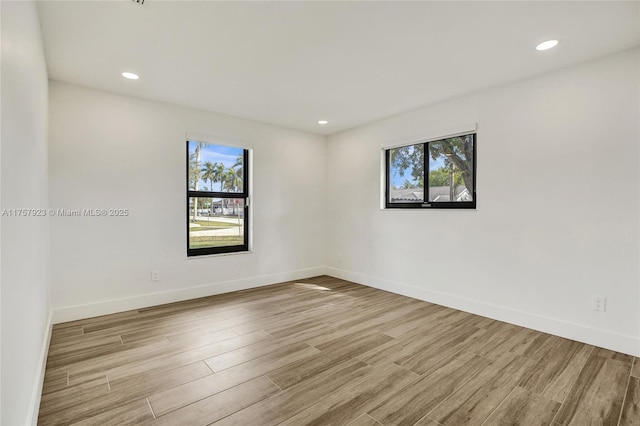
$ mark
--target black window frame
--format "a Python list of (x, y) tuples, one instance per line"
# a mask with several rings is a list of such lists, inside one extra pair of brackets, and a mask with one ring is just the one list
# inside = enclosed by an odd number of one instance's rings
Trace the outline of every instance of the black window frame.
[[(189, 142), (204, 142), (191, 139), (187, 139), (186, 144), (186, 185), (187, 189), (186, 204), (186, 229), (187, 257), (244, 252), (249, 252), (249, 208), (250, 204), (249, 193), (249, 150), (243, 147), (233, 146), (235, 147), (243, 150), (243, 163), (242, 172), (243, 192), (229, 192), (193, 190), (189, 189)], [(244, 238), (242, 245), (238, 245), (214, 247), (190, 248), (190, 197), (205, 198), (236, 199), (244, 199), (244, 216), (243, 220)], [(208, 141), (204, 143), (212, 145), (225, 146), (232, 146), (224, 144)]]
[[(477, 201), (476, 182), (477, 160), (477, 132), (466, 132), (466, 133), (434, 139), (430, 139), (426, 141), (418, 141), (384, 149), (385, 167), (385, 182), (384, 201), (385, 209), (476, 209)], [(455, 137), (462, 137), (465, 136), (472, 136), (472, 142), (473, 168), (472, 175), (473, 185), (472, 201), (429, 201), (429, 195), (428, 191), (429, 185), (429, 144), (440, 142)], [(415, 146), (418, 145), (423, 145), (424, 153), (424, 163), (423, 167), (424, 179), (424, 186), (423, 190), (424, 198), (424, 202), (390, 202), (391, 174), (390, 154), (392, 149), (396, 149), (409, 146)]]

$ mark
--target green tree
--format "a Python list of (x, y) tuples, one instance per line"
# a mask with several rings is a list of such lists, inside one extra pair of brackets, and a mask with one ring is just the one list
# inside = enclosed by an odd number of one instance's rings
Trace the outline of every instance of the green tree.
[(237, 181), (236, 190), (240, 190), (240, 189), (243, 185), (242, 178), (243, 180), (243, 170), (244, 158), (241, 154), (240, 156), (238, 156), (235, 162), (231, 167), (235, 172), (237, 177)]
[(411, 174), (414, 182), (420, 182), (422, 188), (423, 186), (424, 154), (424, 145), (420, 144), (421, 145), (411, 145), (390, 150), (390, 157), (392, 166), (397, 169), (400, 175), (403, 175), (407, 169), (411, 169)]
[(414, 189), (420, 187), (416, 184), (411, 182), (407, 179), (406, 178), (401, 188), (402, 189)]
[(200, 169), (197, 165), (196, 151), (189, 154), (189, 189), (195, 189), (196, 183), (200, 177)]
[[(451, 168), (446, 167), (443, 167), (430, 171), (429, 176), (429, 183), (431, 187), (444, 186), (449, 186), (451, 177)], [(458, 187), (456, 186), (463, 184), (462, 173), (456, 170), (454, 173), (454, 186)]]
[[(224, 181), (225, 189), (229, 192), (237, 192), (242, 182), (241, 178), (238, 175), (236, 171), (232, 168), (225, 170), (224, 177)], [(234, 209), (233, 214), (236, 215), (236, 206), (234, 202), (233, 209)], [(227, 208), (228, 206), (228, 198), (227, 200)]]
[[(194, 190), (198, 191), (199, 182), (201, 175), (200, 163), (201, 159), (201, 154), (202, 144), (197, 142), (195, 154), (196, 161), (195, 159), (197, 173), (194, 184)], [(196, 196), (194, 199), (194, 213), (193, 217), (195, 222), (197, 220), (198, 206), (198, 199)]]
[(213, 183), (220, 182), (220, 190), (222, 193), (222, 178), (225, 171), (225, 168), (223, 163), (215, 163), (214, 166), (213, 179)]
[[(212, 163), (208, 160), (204, 165), (204, 166), (201, 170), (202, 174), (202, 178), (206, 184), (208, 180), (210, 185), (208, 190), (213, 191), (213, 184), (216, 177), (218, 163)], [(212, 206), (210, 204), (211, 200), (210, 198), (205, 207), (209, 212), (207, 217), (208, 221), (211, 215), (211, 210)]]
[[(190, 182), (194, 191), (198, 191), (199, 181), (202, 173), (201, 166), (201, 154), (202, 148), (210, 145), (202, 142), (196, 142), (196, 146), (195, 150), (193, 154), (193, 163), (191, 162), (192, 158), (190, 153), (190, 170), (189, 174), (190, 178)], [(198, 198), (194, 196), (194, 210), (193, 219), (196, 220), (197, 218), (198, 202)]]
[[(455, 174), (460, 175), (462, 179), (461, 183), (466, 187), (469, 193), (473, 193), (473, 148), (472, 135), (451, 138), (429, 143), (429, 156), (434, 160), (444, 157), (444, 169), (449, 170), (453, 168)], [(413, 145), (390, 150), (391, 165), (402, 175), (406, 170), (411, 169), (411, 174), (415, 181), (420, 181), (424, 175), (424, 152), (423, 145)], [(447, 178), (445, 185), (437, 185), (430, 183), (433, 186), (450, 186), (450, 178)], [(457, 185), (458, 177), (454, 178), (454, 185)], [(442, 176), (437, 174), (433, 177), (438, 178)], [(433, 176), (430, 172), (429, 179)]]
[(224, 181), (225, 189), (229, 192), (237, 192), (241, 184), (241, 180), (234, 169), (227, 169), (224, 173)]
[(201, 170), (202, 174), (202, 178), (206, 184), (208, 180), (210, 184), (210, 191), (213, 191), (213, 181), (215, 177), (216, 169), (215, 171), (216, 165), (219, 163), (212, 163), (208, 160), (204, 165), (204, 166)]
[[(462, 182), (470, 194), (473, 194), (473, 140), (471, 135), (450, 138), (440, 141), (430, 143), (429, 146), (430, 155), (434, 160), (445, 155), (445, 166), (453, 168), (455, 174), (460, 173), (462, 177)], [(456, 180), (454, 177), (454, 185), (457, 185)]]
[[(234, 164), (232, 165), (231, 170), (234, 170), (235, 176), (233, 179), (234, 183), (235, 191), (242, 191), (244, 183), (243, 180), (244, 175), (243, 172), (244, 156), (240, 154), (237, 158)], [(234, 201), (234, 214), (238, 216), (238, 223), (240, 226), (240, 220), (238, 206)], [(241, 228), (238, 228), (239, 233)]]
[(243, 155), (241, 155), (237, 157), (235, 163), (230, 167), (234, 169), (238, 168), (241, 172), (243, 164), (244, 160)]

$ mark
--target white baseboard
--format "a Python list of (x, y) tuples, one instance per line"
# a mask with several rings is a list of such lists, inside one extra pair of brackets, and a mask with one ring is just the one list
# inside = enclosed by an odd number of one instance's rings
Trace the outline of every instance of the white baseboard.
[(253, 277), (237, 280), (215, 283), (199, 286), (137, 296), (128, 298), (116, 299), (89, 304), (58, 308), (53, 310), (53, 320), (54, 324), (121, 312), (169, 303), (192, 299), (267, 285), (325, 274), (326, 270), (324, 267), (311, 268), (280, 273)]
[[(640, 357), (640, 341), (637, 337), (589, 327), (579, 324), (527, 312), (446, 293), (431, 290), (332, 267), (316, 267), (306, 269), (234, 280), (175, 290), (89, 304), (55, 309), (52, 318), (53, 324), (115, 313), (224, 293), (326, 274), (338, 278), (460, 310), (597, 346)], [(46, 363), (46, 351), (43, 356)]]
[(36, 375), (36, 379), (30, 405), (29, 416), (27, 420), (27, 425), (37, 425), (40, 404), (43, 386), (49, 347), (51, 338), (53, 322), (52, 321), (54, 313), (50, 312), (47, 325), (47, 331), (44, 336), (41, 347), (40, 360), (38, 367), (38, 371)]
[(588, 327), (583, 325), (484, 302), (455, 295), (430, 290), (410, 285), (331, 267), (326, 267), (326, 274), (335, 277), (398, 294), (403, 295), (509, 323), (589, 344), (640, 357), (640, 338), (621, 334), (605, 330)]

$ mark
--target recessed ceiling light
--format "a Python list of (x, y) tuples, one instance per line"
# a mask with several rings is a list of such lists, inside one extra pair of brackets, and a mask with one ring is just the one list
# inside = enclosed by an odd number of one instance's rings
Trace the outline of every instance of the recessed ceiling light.
[(139, 77), (137, 74), (129, 72), (123, 72), (122, 75), (123, 77), (128, 79), (135, 80), (139, 79)]
[(558, 44), (558, 40), (547, 40), (537, 45), (536, 50), (541, 51), (547, 50), (552, 48), (556, 46)]
[(329, 124), (328, 123), (328, 121), (326, 120), (320, 120), (319, 119), (318, 124), (323, 125)]

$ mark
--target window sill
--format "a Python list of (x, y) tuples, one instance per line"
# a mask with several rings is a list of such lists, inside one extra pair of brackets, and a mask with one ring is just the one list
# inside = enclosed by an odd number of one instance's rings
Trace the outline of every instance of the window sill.
[(205, 258), (219, 257), (226, 256), (244, 255), (253, 253), (253, 249), (248, 251), (243, 251), (224, 253), (218, 253), (201, 255), (193, 256), (187, 256), (187, 260), (195, 260)]

